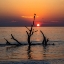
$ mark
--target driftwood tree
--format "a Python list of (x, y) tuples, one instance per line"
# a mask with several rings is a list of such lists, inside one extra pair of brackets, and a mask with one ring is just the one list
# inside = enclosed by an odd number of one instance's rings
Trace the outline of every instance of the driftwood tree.
[(34, 14), (34, 18), (33, 23), (30, 28), (29, 30), (29, 28), (25, 26), (28, 30), (29, 31), (26, 31), (28, 38), (27, 39), (29, 46), (30, 46), (32, 42), (30, 41), (31, 37), (34, 33), (38, 31), (37, 29), (36, 31), (33, 29), (35, 20), (36, 14)]
[[(17, 43), (16, 45), (22, 45), (11, 33), (11, 39), (15, 40)], [(15, 44), (11, 44), (8, 40), (4, 38), (6, 41), (6, 45), (13, 45)]]
[[(30, 27), (29, 29), (26, 25), (25, 27), (29, 30), (27, 32), (26, 30), (27, 36), (27, 41), (29, 46), (29, 50), (31, 45), (35, 45), (35, 44), (32, 44), (31, 39), (32, 35), (36, 32), (39, 30), (37, 30), (35, 31), (33, 27), (34, 27), (36, 14), (34, 14), (34, 19), (31, 26)], [(48, 45), (48, 43), (49, 39), (47, 38), (46, 37), (42, 31), (40, 30), (41, 33), (43, 37), (42, 41), (43, 39), (42, 44), (43, 45), (46, 45), (44, 46)], [(11, 33), (11, 37), (13, 38), (10, 38), (14, 40), (18, 43), (14, 45), (26, 45), (28, 44), (21, 44)], [(14, 44), (11, 44), (8, 40), (4, 38), (6, 40), (6, 44), (8, 45), (12, 45)], [(41, 45), (40, 43), (38, 44), (36, 44), (37, 45)], [(55, 45), (53, 44), (55, 43), (51, 44), (51, 45)]]
[(16, 45), (21, 45), (21, 43), (11, 34), (12, 39), (11, 37), (11, 39), (15, 40), (18, 44)]
[(43, 45), (47, 45), (47, 42), (50, 40), (47, 38), (46, 37), (42, 31), (40, 29), (41, 34), (43, 35), (43, 39), (42, 43)]

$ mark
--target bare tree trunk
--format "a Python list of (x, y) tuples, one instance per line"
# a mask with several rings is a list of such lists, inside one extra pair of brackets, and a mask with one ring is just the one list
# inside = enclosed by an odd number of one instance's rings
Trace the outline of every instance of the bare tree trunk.
[(30, 40), (32, 35), (33, 35), (34, 32), (38, 32), (36, 31), (38, 30), (34, 31), (33, 26), (34, 26), (35, 18), (36, 14), (34, 14), (34, 18), (33, 23), (30, 28), (29, 30), (29, 28), (25, 26), (28, 30), (29, 31), (26, 31), (28, 37), (27, 41), (28, 40), (29, 47), (31, 44)]
[(28, 44), (31, 45), (30, 38), (32, 37), (28, 36)]
[(47, 41), (48, 43), (49, 39), (47, 39), (42, 31), (40, 29), (40, 33), (41, 32), (43, 36), (43, 40), (42, 43), (43, 45), (47, 45)]

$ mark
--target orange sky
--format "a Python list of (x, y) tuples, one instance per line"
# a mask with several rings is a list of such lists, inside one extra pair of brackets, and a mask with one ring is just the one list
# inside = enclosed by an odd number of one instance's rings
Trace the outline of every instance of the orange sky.
[(33, 16), (34, 13), (36, 13), (38, 17), (37, 16), (38, 20), (41, 20), (42, 18), (47, 19), (53, 19), (64, 18), (64, 0), (0, 0), (0, 16), (16, 16), (24, 18), (22, 17), (25, 16), (27, 17), (24, 17), (28, 19), (28, 16), (30, 19), (32, 15)]
[[(0, 12), (2, 15), (3, 13), (9, 13), (10, 14), (10, 13), (14, 13), (19, 15), (33, 15), (35, 12), (37, 15), (45, 17), (44, 16), (48, 16), (49, 15), (50, 16), (51, 14), (55, 14), (56, 15), (56, 14), (64, 14), (63, 12), (64, 12), (64, 0), (0, 0), (0, 10), (2, 11)], [(9, 13), (9, 12), (11, 12)]]

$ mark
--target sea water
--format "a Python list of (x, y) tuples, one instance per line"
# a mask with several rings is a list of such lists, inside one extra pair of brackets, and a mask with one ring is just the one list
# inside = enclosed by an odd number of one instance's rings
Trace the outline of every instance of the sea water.
[[(0, 46), (0, 61), (15, 61), (30, 60), (55, 60), (60, 59), (58, 60), (64, 59), (64, 27), (34, 27), (34, 30), (39, 30), (32, 35), (31, 40), (32, 42), (37, 44), (38, 43), (42, 43), (43, 37), (41, 33), (40, 34), (40, 30), (42, 30), (44, 34), (49, 40), (48, 44), (49, 43), (50, 44), (54, 43), (56, 45), (41, 46), (43, 45), (32, 45), (29, 50), (29, 46), (27, 45), (16, 47), (18, 46)], [(0, 44), (6, 44), (5, 38), (6, 39), (12, 44), (15, 43), (17, 44), (17, 42), (12, 39), (11, 38), (11, 34), (13, 34), (13, 35), (19, 42), (23, 43), (27, 43), (28, 45), (27, 40), (27, 36), (26, 31), (30, 32), (29, 31), (27, 28), (23, 27), (0, 27)], [(29, 29), (31, 28), (29, 27), (28, 27)], [(62, 64), (61, 61), (60, 63)]]

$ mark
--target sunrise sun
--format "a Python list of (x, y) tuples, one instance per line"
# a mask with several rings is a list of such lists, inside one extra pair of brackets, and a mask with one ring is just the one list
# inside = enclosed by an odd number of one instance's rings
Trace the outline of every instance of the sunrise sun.
[(38, 28), (40, 25), (41, 24), (37, 24)]

